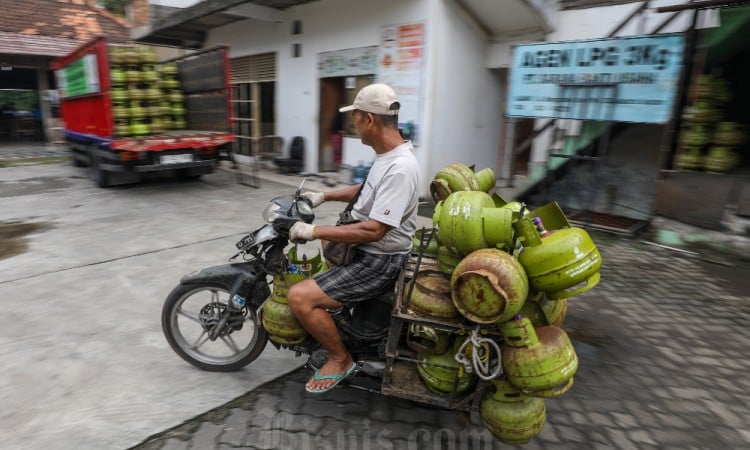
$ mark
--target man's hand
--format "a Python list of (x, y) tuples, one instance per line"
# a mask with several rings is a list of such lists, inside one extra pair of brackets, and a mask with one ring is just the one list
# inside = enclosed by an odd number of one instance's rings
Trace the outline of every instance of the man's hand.
[(301, 193), (301, 197), (305, 198), (311, 202), (313, 208), (317, 207), (325, 201), (325, 194), (322, 192), (318, 192), (311, 191), (307, 192)]
[(313, 225), (302, 222), (297, 222), (289, 229), (289, 237), (291, 242), (298, 243), (302, 243), (316, 239), (313, 237), (315, 225)]

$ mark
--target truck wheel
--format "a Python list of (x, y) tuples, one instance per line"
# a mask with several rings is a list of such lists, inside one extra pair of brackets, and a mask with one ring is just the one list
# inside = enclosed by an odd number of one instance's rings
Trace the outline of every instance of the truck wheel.
[(102, 169), (100, 162), (100, 157), (97, 156), (95, 150), (91, 150), (91, 165), (92, 179), (94, 180), (98, 187), (103, 187), (101, 188), (109, 187), (111, 183), (110, 176), (109, 172)]

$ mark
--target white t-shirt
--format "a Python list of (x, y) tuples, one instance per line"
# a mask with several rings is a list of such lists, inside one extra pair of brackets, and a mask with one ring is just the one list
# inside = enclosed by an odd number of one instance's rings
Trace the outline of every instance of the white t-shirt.
[(360, 245), (359, 248), (370, 253), (381, 254), (406, 253), (411, 250), (413, 236), (416, 230), (417, 208), (422, 175), (410, 141), (407, 141), (387, 153), (376, 155), (360, 195), (352, 210), (352, 215), (355, 219), (364, 221), (372, 219), (392, 227), (381, 240)]

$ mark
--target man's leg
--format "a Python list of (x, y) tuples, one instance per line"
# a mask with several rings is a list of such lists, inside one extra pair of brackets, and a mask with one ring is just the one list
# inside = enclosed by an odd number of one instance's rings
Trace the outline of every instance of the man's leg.
[[(352, 358), (346, 350), (333, 320), (326, 310), (327, 309), (342, 307), (341, 303), (332, 299), (325, 294), (313, 279), (307, 279), (293, 285), (289, 290), (287, 298), (289, 307), (302, 326), (311, 335), (328, 351), (328, 358), (325, 364), (319, 370), (319, 375), (343, 374), (352, 366)], [(328, 379), (324, 380), (316, 380), (312, 377), (305, 386), (312, 390), (319, 390), (324, 389), (334, 384), (335, 380)]]

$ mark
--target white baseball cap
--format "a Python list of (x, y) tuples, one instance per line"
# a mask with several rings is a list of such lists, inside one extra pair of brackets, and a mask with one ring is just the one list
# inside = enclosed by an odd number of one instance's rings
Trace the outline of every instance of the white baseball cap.
[(366, 86), (359, 91), (352, 105), (346, 106), (339, 109), (340, 112), (359, 110), (375, 114), (384, 115), (397, 115), (399, 111), (400, 106), (396, 92), (390, 86), (378, 83)]

